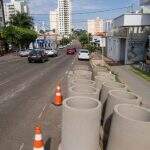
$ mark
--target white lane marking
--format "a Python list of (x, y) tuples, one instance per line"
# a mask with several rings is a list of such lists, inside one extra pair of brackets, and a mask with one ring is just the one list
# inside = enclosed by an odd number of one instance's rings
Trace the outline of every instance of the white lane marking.
[(43, 107), (41, 112), (38, 117), (40, 119), (42, 116), (44, 111), (45, 111), (47, 104), (45, 104), (44, 107)]
[(11, 81), (9, 80), (7, 80), (5, 81), (1, 83), (0, 82), (0, 86), (1, 86)]
[(24, 146), (24, 144), (23, 142), (20, 146), (19, 150), (22, 150)]

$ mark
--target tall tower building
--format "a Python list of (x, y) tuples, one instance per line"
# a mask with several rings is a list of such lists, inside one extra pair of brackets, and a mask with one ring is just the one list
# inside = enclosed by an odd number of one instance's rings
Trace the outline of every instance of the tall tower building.
[(28, 0), (12, 0), (9, 2), (4, 4), (4, 8), (5, 18), (6, 22), (9, 21), (10, 16), (17, 13), (17, 12), (24, 13), (22, 12), (26, 13), (30, 13), (29, 12), (27, 1)]
[(69, 0), (58, 0), (58, 31), (60, 35), (65, 36), (69, 35), (71, 32), (71, 1)]
[(88, 26), (88, 33), (92, 33), (90, 34), (94, 35), (100, 32), (104, 32), (104, 20), (99, 18), (98, 16), (95, 20), (88, 20), (87, 24)]
[(53, 10), (55, 11), (50, 11), (49, 15), (50, 25), (50, 30), (54, 30), (56, 34), (57, 32), (58, 34), (58, 9)]
[(143, 13), (150, 14), (150, 0), (140, 0), (140, 6)]

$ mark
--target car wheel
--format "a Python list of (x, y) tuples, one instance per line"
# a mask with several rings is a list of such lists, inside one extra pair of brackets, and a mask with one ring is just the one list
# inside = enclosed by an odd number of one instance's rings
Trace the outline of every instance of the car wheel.
[(41, 59), (41, 63), (44, 63), (44, 59)]
[(27, 61), (30, 63), (32, 63), (32, 61), (30, 60)]

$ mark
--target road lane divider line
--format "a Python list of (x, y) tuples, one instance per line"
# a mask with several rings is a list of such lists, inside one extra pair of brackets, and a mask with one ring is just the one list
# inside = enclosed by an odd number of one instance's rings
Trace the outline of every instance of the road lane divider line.
[(45, 104), (44, 107), (43, 107), (41, 112), (38, 117), (40, 119), (42, 117), (43, 113), (45, 110), (47, 106), (47, 104)]
[(19, 148), (19, 150), (22, 150), (24, 147), (24, 143), (22, 143)]

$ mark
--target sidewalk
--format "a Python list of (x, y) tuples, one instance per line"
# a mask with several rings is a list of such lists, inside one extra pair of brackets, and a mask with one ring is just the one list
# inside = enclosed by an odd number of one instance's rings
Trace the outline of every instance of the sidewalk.
[(140, 77), (130, 70), (131, 69), (130, 66), (124, 65), (122, 66), (112, 66), (111, 69), (116, 72), (119, 76), (121, 80), (127, 84), (130, 90), (141, 96), (143, 99), (143, 106), (146, 107), (150, 108), (150, 82), (147, 81)]
[[(112, 63), (113, 65), (112, 67), (111, 65), (111, 70), (118, 74), (119, 75), (119, 79), (123, 82), (126, 83), (131, 91), (135, 92), (135, 93), (143, 98), (143, 106), (149, 108), (150, 108), (150, 82), (149, 82), (145, 80), (141, 77), (136, 74), (130, 70), (130, 66), (128, 65), (115, 65), (115, 62), (112, 62), (113, 61), (108, 59), (110, 58), (104, 57), (105, 62), (109, 63), (110, 64)], [(98, 54), (99, 59), (101, 59), (101, 56)]]

